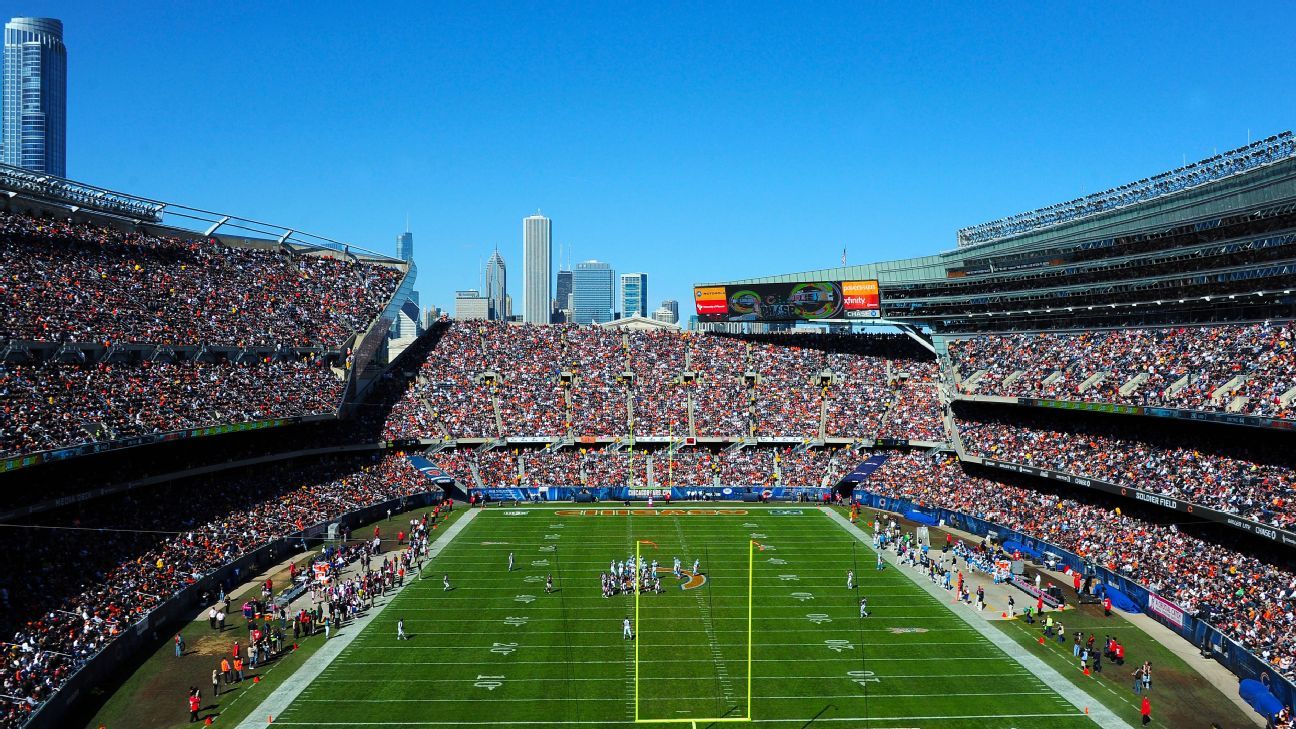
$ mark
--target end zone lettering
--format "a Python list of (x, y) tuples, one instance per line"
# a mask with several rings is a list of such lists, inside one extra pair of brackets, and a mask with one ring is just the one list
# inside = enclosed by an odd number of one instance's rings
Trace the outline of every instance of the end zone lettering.
[(555, 516), (745, 516), (749, 512), (744, 509), (565, 509), (554, 511)]

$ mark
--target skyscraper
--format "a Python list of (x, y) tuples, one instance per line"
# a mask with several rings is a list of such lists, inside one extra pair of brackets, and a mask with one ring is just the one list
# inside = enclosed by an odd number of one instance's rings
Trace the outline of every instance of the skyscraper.
[(555, 305), (556, 310), (567, 310), (571, 309), (572, 305), (571, 297), (573, 288), (572, 285), (573, 271), (569, 270), (558, 270), (557, 275)]
[(505, 262), (497, 248), (488, 260), (485, 273), (485, 289), (484, 294), (491, 307), (491, 318), (497, 320), (507, 320), (508, 315), (507, 296), (507, 278)]
[(3, 68), (3, 97), (0, 103), (2, 146), (1, 161), (6, 164), (62, 177), (66, 177), (66, 50), (62, 39), (63, 27), (60, 20), (49, 18), (27, 18), (17, 17), (5, 24)]
[(647, 289), (647, 275), (643, 273), (625, 273), (620, 276), (621, 288), (621, 311), (623, 317), (639, 316), (644, 317), (649, 316)]
[(551, 220), (538, 214), (524, 218), (523, 283), (523, 322), (545, 325), (550, 322), (552, 286), (551, 243)]
[(460, 290), (455, 292), (455, 302), (454, 319), (459, 320), (489, 319), (489, 301), (476, 290)]
[(407, 225), (407, 230), (398, 236), (397, 241), (397, 257), (402, 260), (408, 262), (413, 261), (414, 256), (413, 251), (413, 234), (409, 231)]
[(678, 302), (675, 300), (664, 300), (659, 308), (653, 312), (652, 317), (654, 320), (672, 324), (677, 324), (679, 320), (678, 311)]
[(615, 273), (608, 263), (591, 260), (576, 265), (573, 276), (574, 321), (579, 324), (605, 323), (612, 320), (613, 312)]

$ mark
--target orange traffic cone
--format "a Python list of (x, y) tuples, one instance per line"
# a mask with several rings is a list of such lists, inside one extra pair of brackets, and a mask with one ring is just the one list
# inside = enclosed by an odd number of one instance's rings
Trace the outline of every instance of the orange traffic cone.
[(272, 715), (268, 715), (267, 720), (267, 724), (269, 724), (273, 723), (273, 717)]
[(208, 726), (212, 725), (213, 721), (212, 722), (212, 717), (209, 716), (205, 718), (204, 725)]
[(1007, 619), (1006, 618), (1008, 617), (1006, 612), (1001, 612), (1001, 618)]
[(253, 677), (253, 683), (255, 684), (259, 684), (262, 678), (258, 675)]
[(1044, 637), (1041, 636), (1038, 640), (1039, 644), (1043, 645), (1045, 642), (1045, 641)]
[(1091, 675), (1089, 667), (1085, 666), (1083, 670), (1083, 675), (1087, 676)]

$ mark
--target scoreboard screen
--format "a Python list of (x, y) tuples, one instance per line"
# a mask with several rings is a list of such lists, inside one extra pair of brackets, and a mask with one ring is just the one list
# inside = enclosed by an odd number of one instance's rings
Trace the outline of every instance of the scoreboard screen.
[(878, 282), (874, 280), (860, 281), (779, 283), (699, 286), (694, 289), (696, 312), (700, 321), (719, 322), (820, 320), (825, 319), (875, 318), (880, 316), (880, 299)]

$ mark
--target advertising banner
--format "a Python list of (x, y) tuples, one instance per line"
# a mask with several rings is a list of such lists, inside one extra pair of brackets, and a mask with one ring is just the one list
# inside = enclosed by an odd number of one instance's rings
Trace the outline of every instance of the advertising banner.
[(1158, 615), (1176, 627), (1183, 628), (1185, 621), (1185, 614), (1178, 606), (1152, 593), (1148, 593), (1148, 612)]
[(776, 283), (694, 287), (696, 312), (701, 321), (716, 322), (764, 321), (787, 321), (856, 318), (875, 318), (880, 316), (880, 299), (878, 282), (874, 280), (863, 281)]

